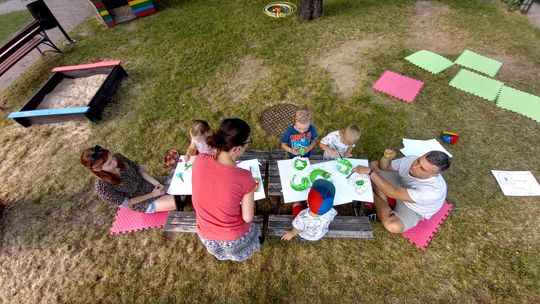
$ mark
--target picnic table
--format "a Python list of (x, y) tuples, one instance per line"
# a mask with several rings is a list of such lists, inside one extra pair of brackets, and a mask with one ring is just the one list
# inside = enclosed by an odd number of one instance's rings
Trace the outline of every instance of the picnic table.
[[(280, 236), (287, 230), (292, 228), (291, 223), (293, 218), (289, 215), (279, 215), (282, 198), (282, 190), (277, 162), (280, 160), (290, 159), (284, 150), (262, 151), (257, 149), (252, 151), (247, 151), (241, 156), (240, 160), (258, 159), (261, 164), (260, 168), (263, 184), (268, 201), (274, 208), (274, 214), (270, 214), (267, 221), (268, 229), (268, 234), (272, 236)], [(366, 216), (336, 216), (326, 237), (356, 238), (371, 239), (373, 235), (370, 223)], [(195, 223), (195, 212), (171, 211), (164, 227), (164, 232), (184, 232), (191, 233), (196, 232)], [(315, 149), (310, 157), (310, 163), (314, 164), (323, 162), (328, 160), (323, 160), (323, 152)], [(260, 215), (254, 221), (263, 225), (265, 218)]]

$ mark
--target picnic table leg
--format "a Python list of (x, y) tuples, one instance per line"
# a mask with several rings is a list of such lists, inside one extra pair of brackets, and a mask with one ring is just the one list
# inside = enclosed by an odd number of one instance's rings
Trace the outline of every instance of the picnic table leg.
[(274, 212), (275, 214), (279, 214), (280, 198), (281, 197), (271, 196), (269, 198), (270, 204), (274, 206)]

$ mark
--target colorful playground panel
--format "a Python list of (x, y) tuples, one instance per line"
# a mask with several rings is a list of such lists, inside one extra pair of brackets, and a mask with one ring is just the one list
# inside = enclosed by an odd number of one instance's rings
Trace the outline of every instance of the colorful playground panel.
[(452, 61), (442, 56), (427, 50), (421, 50), (417, 52), (406, 57), (405, 59), (411, 63), (433, 74), (437, 74), (445, 70), (454, 65)]
[[(152, 1), (148, 0), (125, 0), (127, 6), (128, 4), (136, 18), (145, 16), (156, 12), (156, 9)], [(103, 20), (108, 27), (114, 27), (117, 23), (111, 16), (107, 7), (102, 0), (90, 0), (95, 7), (97, 12)]]
[(455, 63), (461, 66), (466, 67), (479, 72), (483, 73), (492, 77), (494, 77), (502, 65), (502, 62), (480, 55), (468, 50), (466, 50), (456, 59)]
[(404, 101), (408, 103), (412, 103), (424, 85), (423, 81), (418, 80), (402, 75), (392, 71), (385, 71), (383, 74), (372, 87), (376, 90), (380, 91), (394, 97)]
[(509, 87), (503, 86), (497, 100), (497, 106), (517, 113), (521, 114), (538, 122), (540, 122), (540, 97)]
[(484, 76), (478, 74), (462, 68), (450, 82), (449, 85), (456, 88), (466, 92), (491, 101), (495, 100), (498, 94), (504, 83)]

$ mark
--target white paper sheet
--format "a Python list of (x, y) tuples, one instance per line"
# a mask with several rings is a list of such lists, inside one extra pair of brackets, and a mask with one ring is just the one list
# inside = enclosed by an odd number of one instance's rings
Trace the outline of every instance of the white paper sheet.
[(254, 199), (257, 200), (264, 199), (265, 197), (264, 186), (260, 169), (260, 165), (261, 165), (258, 159), (252, 159), (250, 160), (244, 160), (237, 164), (238, 167), (250, 171), (254, 179), (258, 179), (259, 183), (257, 190), (254, 195)]
[[(303, 170), (296, 170), (293, 166), (295, 159), (278, 161), (278, 166), (284, 202), (288, 203), (306, 200), (309, 192), (309, 188), (303, 191), (297, 191), (291, 188), (291, 180), (295, 175), (295, 183), (299, 183), (302, 177), (310, 179), (310, 173), (315, 169), (322, 169), (331, 174), (329, 180), (333, 183), (336, 188), (336, 195), (334, 199), (334, 205), (339, 205), (351, 202), (353, 200), (373, 202), (373, 193), (370, 179), (364, 176), (359, 175), (355, 173), (347, 180), (347, 174), (339, 172), (336, 167), (338, 163), (334, 160), (315, 164), (310, 164)], [(348, 159), (354, 167), (358, 165), (368, 166), (368, 161), (364, 159)], [(359, 186), (354, 183), (358, 180), (363, 180), (364, 184)]]
[[(178, 163), (176, 168), (167, 193), (173, 195), (192, 195), (192, 168), (193, 162), (197, 157), (191, 157), (186, 167), (185, 157), (181, 156), (182, 161)], [(261, 177), (260, 162), (256, 159), (242, 161), (236, 165), (239, 167), (249, 171), (250, 167), (251, 167), (252, 176), (259, 179), (259, 185), (257, 190), (255, 193), (255, 200), (265, 199), (265, 195), (263, 181)]]
[(491, 170), (503, 192), (507, 196), (540, 196), (540, 186), (538, 182), (530, 171), (507, 171)]
[(191, 156), (189, 162), (185, 162), (185, 157), (182, 155), (180, 158), (176, 168), (167, 193), (171, 195), (192, 195), (192, 168), (193, 162), (196, 158), (196, 156)]
[(428, 152), (433, 151), (440, 151), (446, 153), (450, 158), (454, 156), (444, 148), (440, 143), (440, 142), (435, 139), (425, 140), (418, 140), (403, 138), (403, 144), (404, 148), (400, 150), (405, 156), (421, 156)]

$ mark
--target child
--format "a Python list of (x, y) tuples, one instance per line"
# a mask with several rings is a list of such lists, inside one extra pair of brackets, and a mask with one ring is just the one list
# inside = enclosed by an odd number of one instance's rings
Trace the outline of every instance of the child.
[(198, 154), (199, 153), (203, 153), (212, 155), (216, 152), (206, 143), (206, 139), (211, 135), (211, 129), (209, 125), (206, 121), (200, 120), (193, 120), (191, 131), (190, 130), (191, 141), (190, 145), (185, 155), (185, 162), (189, 161), (190, 157)]
[(307, 108), (296, 110), (295, 117), (295, 121), (294, 125), (286, 129), (280, 140), (282, 148), (287, 152), (290, 158), (297, 156), (309, 157), (311, 154), (311, 150), (315, 147), (317, 134), (315, 127), (311, 125), (312, 115), (311, 111)]
[[(214, 154), (214, 150), (206, 144), (206, 139), (211, 133), (211, 129), (209, 125), (206, 121), (200, 120), (193, 120), (192, 125), (190, 132), (191, 140), (190, 145), (187, 150), (185, 155), (185, 162), (189, 161), (190, 157), (198, 154), (199, 153)], [(170, 168), (174, 167), (179, 157), (178, 151), (174, 150), (169, 150), (164, 159), (165, 165)]]
[(350, 124), (343, 129), (336, 131), (331, 132), (322, 139), (319, 145), (324, 152), (323, 159), (333, 159), (339, 157), (352, 157), (352, 150), (358, 142), (361, 135), (361, 132), (358, 126)]
[(308, 196), (308, 209), (303, 209), (292, 222), (293, 228), (282, 236), (282, 240), (289, 240), (298, 234), (302, 238), (306, 240), (315, 241), (319, 240), (328, 232), (328, 228), (331, 222), (337, 214), (337, 211), (333, 208), (333, 204), (335, 193), (335, 186), (330, 182), (323, 179), (318, 179), (313, 184)]

